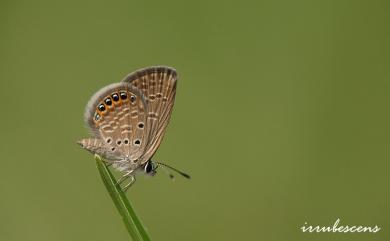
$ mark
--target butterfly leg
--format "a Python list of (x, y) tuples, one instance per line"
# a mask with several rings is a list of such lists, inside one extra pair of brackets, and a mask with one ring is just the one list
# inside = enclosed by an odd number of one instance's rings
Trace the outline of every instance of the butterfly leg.
[(106, 162), (106, 166), (109, 167), (113, 165), (115, 163), (111, 162)]
[(136, 180), (134, 175), (130, 175), (132, 176), (129, 176), (130, 180), (130, 182), (123, 187), (122, 189), (125, 193), (132, 185), (133, 184), (134, 184)]
[(130, 176), (131, 172), (129, 172), (119, 178), (116, 182), (116, 186), (117, 185), (123, 184), (121, 183), (123, 182)]
[(124, 182), (127, 178), (129, 178), (133, 172), (131, 171), (129, 172), (128, 172), (122, 176), (118, 179), (116, 184), (119, 185)]

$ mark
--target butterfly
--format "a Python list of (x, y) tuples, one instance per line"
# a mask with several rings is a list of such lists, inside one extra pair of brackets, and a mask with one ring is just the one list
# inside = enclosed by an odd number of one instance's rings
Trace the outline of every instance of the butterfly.
[[(123, 174), (118, 182), (121, 183), (125, 180), (130, 179), (129, 183), (124, 186), (124, 190), (130, 187), (135, 181), (135, 174), (140, 171), (151, 176), (156, 175), (156, 169), (160, 166), (174, 170), (186, 178), (191, 178), (188, 174), (182, 172), (164, 163), (152, 161), (151, 159), (160, 145), (165, 132), (173, 109), (176, 91), (176, 87), (178, 78), (176, 70), (170, 67), (162, 66), (154, 66), (138, 70), (127, 75), (121, 82), (111, 84), (102, 88), (91, 97), (85, 109), (84, 120), (94, 137), (83, 139), (78, 142), (82, 147), (92, 153), (103, 157), (106, 163), (112, 166)], [(173, 178), (173, 175), (169, 173), (169, 177)]]

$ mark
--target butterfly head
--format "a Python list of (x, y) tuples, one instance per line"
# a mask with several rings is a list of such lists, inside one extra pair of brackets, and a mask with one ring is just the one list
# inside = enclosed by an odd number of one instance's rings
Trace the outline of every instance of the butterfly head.
[(144, 164), (142, 170), (143, 168), (144, 173), (150, 176), (154, 176), (157, 173), (156, 168), (157, 170), (157, 165), (152, 161), (150, 160), (148, 161)]

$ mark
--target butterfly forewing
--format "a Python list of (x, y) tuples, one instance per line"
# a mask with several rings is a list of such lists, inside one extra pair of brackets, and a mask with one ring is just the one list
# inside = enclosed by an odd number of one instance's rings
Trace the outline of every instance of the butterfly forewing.
[(104, 147), (106, 153), (102, 155), (111, 160), (115, 159), (119, 160), (123, 159), (138, 160), (144, 152), (146, 145), (147, 134), (145, 130), (147, 120), (146, 103), (141, 93), (136, 89), (131, 87), (130, 83), (122, 82), (109, 85), (103, 88), (94, 95), (90, 100), (86, 108), (85, 121), (97, 139), (101, 139), (105, 146), (98, 149), (102, 154)]
[(144, 98), (146, 105), (146, 138), (147, 144), (141, 157), (141, 161), (144, 162), (148, 161), (155, 153), (161, 142), (170, 118), (174, 103), (176, 89), (177, 73), (173, 68), (161, 66), (157, 66), (155, 67), (151, 67), (139, 70), (130, 74), (123, 79), (121, 82), (130, 83), (132, 87), (140, 91)]

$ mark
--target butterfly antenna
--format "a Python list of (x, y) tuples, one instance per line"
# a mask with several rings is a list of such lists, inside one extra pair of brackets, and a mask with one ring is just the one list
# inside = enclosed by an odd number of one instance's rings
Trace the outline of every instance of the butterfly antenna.
[[(175, 168), (164, 163), (158, 162), (156, 162), (157, 164), (170, 169), (178, 173), (184, 177), (188, 179), (192, 178), (187, 174)], [(174, 176), (170, 173), (167, 174), (169, 175), (171, 179), (174, 179)], [(166, 169), (164, 168), (163, 168), (164, 170)]]
[[(169, 172), (165, 166), (161, 165), (162, 170), (173, 180), (175, 180), (175, 179), (174, 175), (170, 172)], [(158, 163), (156, 169), (160, 166)]]

